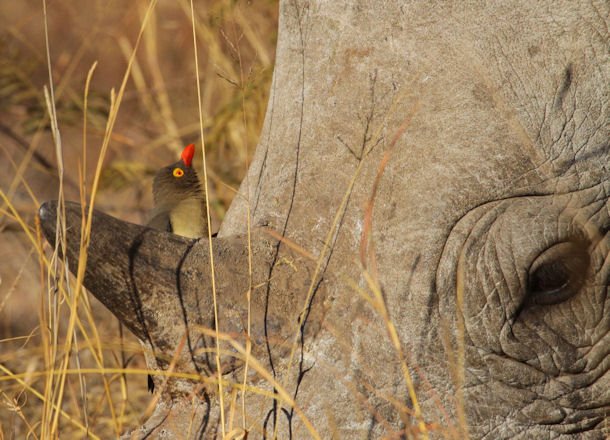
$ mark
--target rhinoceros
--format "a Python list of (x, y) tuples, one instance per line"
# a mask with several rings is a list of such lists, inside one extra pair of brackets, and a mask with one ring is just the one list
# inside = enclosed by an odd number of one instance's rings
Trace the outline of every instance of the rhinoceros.
[[(217, 437), (359, 439), (369, 438), (602, 439), (610, 434), (610, 260), (609, 31), (610, 6), (605, 0), (453, 2), (288, 0), (281, 2), (276, 62), (264, 127), (249, 172), (216, 237), (191, 240), (94, 213), (85, 284), (142, 342), (160, 394), (152, 417), (130, 435), (134, 438), (213, 438)], [(80, 217), (79, 205), (67, 204), (68, 258), (77, 258)], [(47, 202), (39, 213), (46, 236), (53, 240), (57, 203)]]

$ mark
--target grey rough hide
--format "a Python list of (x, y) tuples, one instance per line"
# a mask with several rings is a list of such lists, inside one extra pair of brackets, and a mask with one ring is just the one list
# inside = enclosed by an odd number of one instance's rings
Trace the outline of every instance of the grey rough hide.
[[(607, 1), (382, 2), (311, 0), (281, 2), (276, 64), (264, 129), (249, 173), (214, 242), (220, 330), (245, 346), (248, 287), (252, 288), (252, 354), (294, 400), (302, 414), (266, 396), (250, 392), (245, 395), (250, 438), (310, 438), (305, 416), (323, 439), (414, 438), (426, 431), (433, 438), (603, 439), (610, 434), (610, 258), (609, 37), (610, 6)], [(200, 329), (214, 327), (207, 239), (195, 242), (130, 224), (117, 239), (117, 220), (96, 213), (86, 284), (147, 346), (149, 366), (166, 370), (189, 327), (175, 370), (216, 377), (217, 365), (204, 348), (216, 346), (213, 337)], [(218, 397), (214, 386), (174, 379), (168, 381), (154, 416), (133, 436), (151, 438), (220, 437)], [(242, 383), (244, 370), (233, 346), (222, 340), (221, 366), (227, 380)], [(419, 417), (379, 304), (383, 298), (416, 392)], [(79, 209), (68, 208), (68, 224), (73, 225), (68, 258), (77, 257)], [(40, 210), (47, 237), (53, 237), (55, 204), (47, 204)], [(247, 204), (252, 215), (252, 283), (248, 277)], [(270, 382), (250, 366), (249, 384), (273, 392)]]

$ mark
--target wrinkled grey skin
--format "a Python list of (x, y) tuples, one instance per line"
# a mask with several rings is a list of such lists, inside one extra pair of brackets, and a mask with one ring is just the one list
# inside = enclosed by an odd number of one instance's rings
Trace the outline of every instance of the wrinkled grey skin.
[[(609, 213), (610, 175), (608, 19), (610, 12), (608, 2), (516, 2), (481, 5), (384, 2), (383, 8), (370, 2), (286, 2), (282, 7), (276, 69), (265, 130), (249, 175), (254, 223), (271, 225), (318, 256), (364, 150), (372, 150), (356, 179), (327, 270), (358, 278), (357, 256), (364, 212), (382, 155), (390, 149), (392, 138), (412, 111), (416, 112), (395, 146), (376, 193), (373, 226), (377, 272), (401, 340), (435, 392), (420, 379), (419, 396), (427, 414), (438, 414), (435, 395), (450, 413), (458, 413), (443, 332), (459, 335), (459, 319), (463, 319), (466, 355), (463, 382), (469, 434), (474, 438), (603, 438), (610, 433), (610, 384)], [(378, 389), (395, 396), (405, 396), (404, 386), (387, 364), (396, 362), (391, 350), (378, 353), (371, 342), (376, 340), (362, 315), (362, 298), (342, 285), (328, 287), (333, 303), (318, 341), (333, 341), (336, 329), (355, 351), (348, 357), (337, 355), (330, 342), (312, 343), (307, 353), (320, 368), (328, 362), (354, 379), (363, 376)], [(546, 305), (528, 304), (528, 271), (538, 256), (558, 242), (583, 238), (591, 258), (585, 285), (564, 303)], [(330, 405), (344, 434), (353, 430), (363, 436), (369, 426), (357, 422), (341, 401), (350, 393), (327, 372)], [(236, 202), (223, 227), (223, 234), (243, 231), (243, 203)], [(460, 259), (463, 270), (463, 309), (456, 309), (456, 276)], [(305, 402), (315, 402), (319, 387), (298, 391)], [(324, 403), (317, 403), (315, 415), (322, 420)], [(278, 160), (292, 165), (274, 169)]]
[[(449, 3), (439, 2), (282, 1), (276, 65), (264, 131), (248, 175), (215, 240), (221, 245), (246, 234), (246, 207), (249, 202), (256, 244), (260, 239), (259, 226), (277, 232), (313, 255), (316, 261), (298, 260), (293, 247), (271, 242), (254, 261), (255, 272), (270, 281), (253, 292), (253, 353), (286, 389), (323, 438), (375, 438), (417, 430), (418, 420), (402, 415), (397, 406), (414, 407), (384, 321), (357, 288), (370, 293), (363, 270), (378, 280), (415, 384), (417, 400), (432, 437), (601, 439), (610, 434), (610, 338), (609, 261), (610, 195), (608, 3), (603, 1)], [(301, 418), (277, 407), (269, 398), (247, 394), (249, 438), (271, 437), (276, 423), (278, 438), (309, 438)], [(164, 393), (156, 421), (168, 437), (182, 438), (189, 420), (188, 384)], [(220, 297), (219, 327), (222, 331), (245, 332), (246, 296), (226, 282)], [(201, 435), (206, 439), (220, 432), (218, 400), (212, 392), (199, 402)], [(206, 264), (196, 272), (198, 257), (181, 272), (198, 279), (196, 298), (210, 298)], [(185, 305), (183, 315), (209, 325), (213, 315), (207, 307)], [(170, 355), (179, 342), (178, 333), (156, 340), (155, 331), (150, 341)], [(287, 366), (300, 315), (306, 317), (291, 368)], [(144, 301), (143, 320), (153, 319), (154, 294)], [(233, 365), (225, 377), (241, 382), (244, 367)], [(177, 406), (171, 427), (161, 417), (173, 403)], [(270, 390), (269, 382), (255, 374), (249, 383)], [(140, 432), (163, 437), (149, 422)], [(103, 300), (105, 294), (90, 281), (90, 290)], [(208, 249), (205, 238), (192, 249)], [(292, 260), (296, 278), (291, 280), (288, 268)], [(157, 311), (155, 324), (165, 326)], [(305, 304), (311, 314), (299, 314)]]

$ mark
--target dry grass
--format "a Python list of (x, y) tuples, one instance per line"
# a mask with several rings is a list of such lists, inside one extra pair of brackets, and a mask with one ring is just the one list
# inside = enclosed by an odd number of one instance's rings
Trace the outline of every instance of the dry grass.
[[(128, 221), (143, 223), (151, 206), (151, 179), (155, 169), (174, 161), (183, 145), (204, 139), (210, 214), (214, 230), (219, 225), (247, 169), (263, 122), (274, 57), (278, 5), (274, 0), (253, 3), (218, 0), (199, 1), (193, 11), (189, 1), (98, 1), (85, 3), (74, 0), (48, 0), (44, 3), (14, 2), (1, 4), (0, 65), (0, 246), (0, 258), (7, 262), (0, 269), (0, 438), (113, 438), (144, 421), (151, 399), (146, 390), (146, 368), (138, 342), (96, 301), (90, 302), (82, 286), (90, 224), (84, 215), (80, 262), (72, 262), (73, 278), (57, 254), (65, 236), (65, 225), (59, 224), (58, 248), (50, 250), (34, 220), (41, 199), (79, 200)], [(438, 425), (421, 414), (407, 359), (379, 287), (367, 223), (360, 250), (365, 288), (346, 280), (376, 314), (396, 355), (413, 408), (409, 408), (396, 396), (384, 396), (406, 422), (409, 437), (426, 438)], [(209, 335), (230, 345), (250, 369), (273, 385), (281, 406), (293, 408), (314, 439), (318, 437), (316, 430), (280, 382), (237, 341), (214, 330)], [(240, 419), (246, 420), (245, 408), (237, 408), (237, 392), (270, 393), (250, 386), (244, 378), (243, 383), (231, 383), (221, 429), (225, 438), (241, 438)], [(326, 239), (329, 246), (348, 198), (348, 190)], [(321, 254), (303, 308), (307, 306), (325, 254)], [(223, 391), (224, 378), (197, 378)], [(289, 365), (296, 354), (298, 331), (293, 337)], [(195, 166), (202, 167), (201, 155), (196, 155)], [(366, 214), (373, 210), (374, 193)], [(395, 135), (402, 136), (409, 121)]]
[[(98, 1), (85, 3), (72, 0), (47, 0), (45, 12), (41, 2), (3, 2), (0, 6), (0, 197), (0, 276), (0, 438), (113, 438), (138, 423), (151, 397), (146, 392), (145, 365), (138, 342), (96, 301), (90, 301), (81, 288), (85, 258), (80, 258), (77, 279), (72, 278), (55, 251), (47, 246), (35, 224), (35, 213), (41, 201), (56, 198), (95, 203), (97, 208), (135, 223), (143, 223), (151, 206), (151, 176), (158, 167), (174, 161), (182, 146), (190, 142), (200, 143), (199, 103), (193, 91), (196, 85), (190, 2)], [(215, 0), (198, 2), (194, 11), (203, 121), (212, 225), (218, 227), (244, 175), (262, 125), (273, 66), (278, 6), (273, 0), (252, 3)], [(45, 21), (48, 25), (48, 62), (45, 40)], [(81, 245), (85, 249), (88, 237), (85, 232)], [(198, 157), (194, 166), (202, 166)]]

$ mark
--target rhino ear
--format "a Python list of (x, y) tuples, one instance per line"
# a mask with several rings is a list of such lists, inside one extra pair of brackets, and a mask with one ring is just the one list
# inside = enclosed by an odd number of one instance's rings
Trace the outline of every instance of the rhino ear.
[[(177, 269), (180, 265), (181, 257), (192, 244), (192, 240), (152, 229), (147, 227), (125, 222), (98, 211), (94, 211), (91, 226), (91, 238), (87, 253), (87, 264), (85, 272), (84, 285), (99, 300), (125, 325), (144, 342), (151, 339), (146, 321), (147, 311), (154, 310), (157, 295), (172, 294), (175, 290)], [(70, 269), (75, 270), (79, 259), (81, 232), (81, 205), (66, 201), (65, 210), (65, 219), (67, 231), (66, 244), (66, 257), (70, 263)], [(58, 205), (56, 201), (48, 201), (41, 206), (38, 213), (43, 233), (48, 241), (54, 246), (56, 234), (56, 221)], [(159, 216), (154, 220), (161, 224), (163, 217)], [(180, 313), (179, 307), (173, 313)]]
[[(84, 280), (85, 287), (143, 342), (149, 345), (158, 359), (171, 359), (185, 334), (190, 333), (194, 339), (191, 346), (196, 347), (197, 332), (190, 331), (194, 324), (209, 328), (214, 321), (210, 256), (210, 247), (207, 238), (195, 240), (122, 221), (98, 211), (93, 211), (90, 242)], [(214, 269), (219, 316), (223, 331), (242, 334), (245, 330), (240, 319), (234, 319), (235, 314), (247, 316), (248, 304), (245, 293), (252, 289), (267, 289), (270, 270), (279, 245), (278, 241), (262, 230), (254, 229), (250, 237), (242, 235), (213, 238)], [(80, 248), (81, 208), (79, 204), (67, 202), (65, 208), (65, 219), (68, 233), (66, 251), (71, 270), (76, 271)], [(53, 201), (42, 205), (38, 211), (44, 235), (52, 245), (55, 241), (57, 202)], [(288, 306), (278, 304), (277, 312), (264, 313), (264, 295), (252, 295), (252, 314), (270, 320), (284, 320)], [(293, 274), (292, 270), (283, 267), (276, 270), (278, 282), (286, 286), (292, 281), (300, 287), (304, 281)], [(187, 356), (188, 365), (179, 365), (183, 369), (192, 369), (195, 360)], [(264, 338), (263, 329), (253, 329), (253, 335)], [(301, 260), (303, 267), (312, 265), (310, 261)], [(289, 301), (292, 297), (282, 297), (278, 301)], [(296, 275), (306, 274), (309, 270), (303, 270)], [(249, 271), (249, 254), (252, 263)]]

